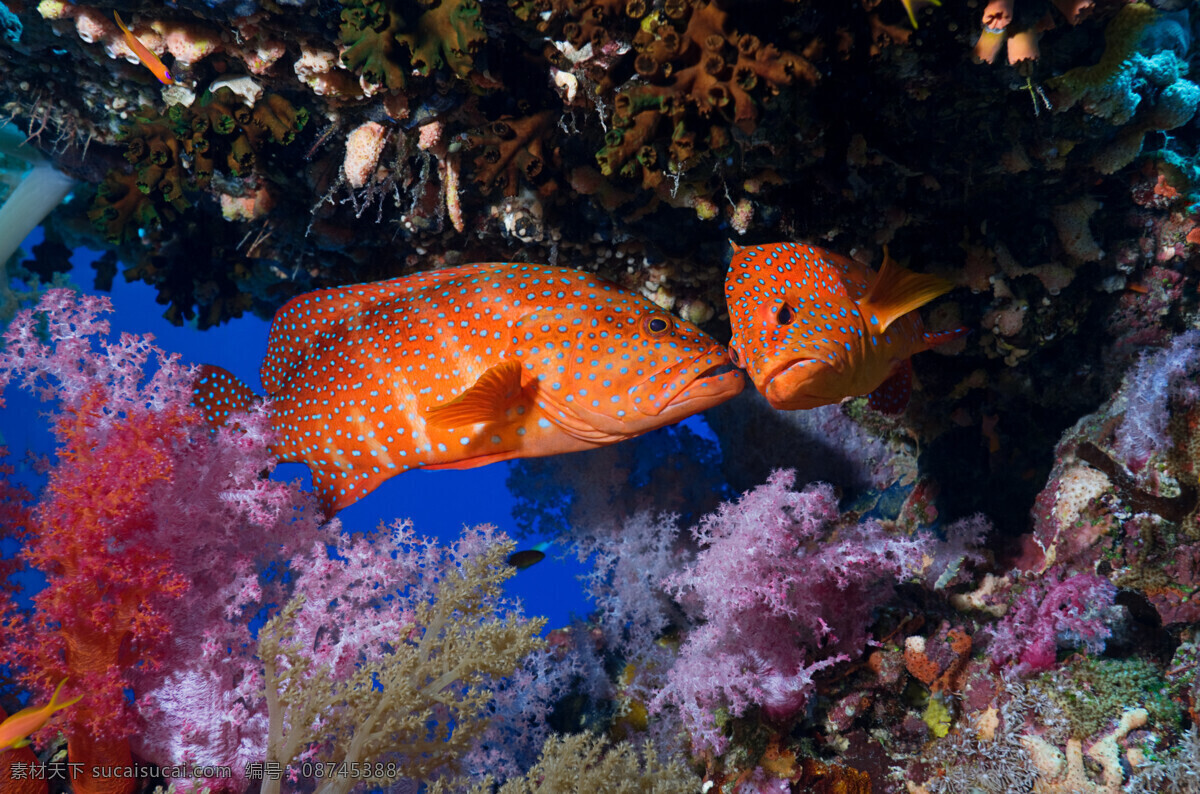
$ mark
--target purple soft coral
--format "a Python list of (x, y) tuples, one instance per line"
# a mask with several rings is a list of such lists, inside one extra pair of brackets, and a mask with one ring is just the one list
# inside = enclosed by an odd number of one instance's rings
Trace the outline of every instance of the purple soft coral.
[(706, 621), (689, 633), (665, 687), (652, 704), (655, 710), (670, 704), (679, 708), (697, 747), (722, 752), (728, 742), (717, 727), (714, 712), (722, 707), (737, 717), (752, 706), (760, 706), (768, 717), (786, 720), (805, 708), (813, 689), (812, 674), (863, 650), (872, 609), (888, 597), (893, 581), (914, 572), (927, 545), (923, 541), (890, 536), (875, 521), (831, 531), (838, 514), (836, 498), (830, 485), (812, 485), (799, 492), (792, 491), (794, 471), (777, 471), (763, 485), (702, 520), (692, 533), (703, 548), (694, 565), (667, 579), (665, 585), (695, 617)]
[(1031, 585), (1020, 595), (1001, 621), (993, 630), (993, 639), (989, 649), (993, 659), (1002, 666), (1015, 658), (1018, 672), (1025, 674), (1047, 670), (1055, 666), (1057, 646), (1083, 646), (1093, 653), (1102, 651), (1106, 640), (1112, 633), (1106, 621), (1110, 616), (1117, 590), (1109, 581), (1093, 574), (1078, 574), (1061, 581), (1052, 575)]
[(1119, 394), (1126, 404), (1122, 420), (1117, 429), (1114, 448), (1119, 457), (1135, 472), (1139, 471), (1153, 454), (1169, 445), (1168, 422), (1172, 397), (1191, 405), (1200, 400), (1200, 389), (1194, 379), (1200, 368), (1200, 331), (1190, 331), (1175, 338), (1167, 348), (1145, 355), (1127, 376)]

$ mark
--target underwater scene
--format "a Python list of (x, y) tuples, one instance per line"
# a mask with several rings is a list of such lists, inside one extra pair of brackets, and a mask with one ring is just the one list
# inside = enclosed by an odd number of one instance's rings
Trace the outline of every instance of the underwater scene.
[(0, 38), (0, 794), (292, 793), (1200, 794), (1200, 3), (1173, 0), (1, 0)]

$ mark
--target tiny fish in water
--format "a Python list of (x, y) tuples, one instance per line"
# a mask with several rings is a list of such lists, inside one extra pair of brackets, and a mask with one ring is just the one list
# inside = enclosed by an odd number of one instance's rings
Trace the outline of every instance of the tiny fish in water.
[(734, 254), (724, 285), (733, 333), (729, 353), (736, 364), (747, 369), (752, 380), (774, 408), (791, 410), (812, 408), (841, 401), (844, 397), (870, 394), (870, 406), (885, 413), (898, 414), (906, 408), (911, 389), (911, 356), (966, 334), (965, 328), (942, 332), (926, 332), (916, 309), (951, 289), (951, 283), (934, 276), (913, 273), (898, 266), (886, 252), (879, 273), (852, 259), (805, 244), (778, 243), (744, 247), (733, 244)]
[[(326, 512), (329, 516), (368, 494), (392, 476), (411, 469), (465, 469), (514, 458), (544, 456), (605, 446), (668, 425), (728, 400), (742, 391), (745, 377), (729, 365), (727, 350), (707, 335), (644, 298), (584, 272), (532, 263), (472, 264), (379, 282), (317, 291), (294, 298), (276, 313), (260, 375), (269, 398), (277, 444), (272, 451), (281, 460), (307, 463)], [(245, 385), (220, 368), (205, 367), (196, 382), (194, 400), (214, 425), (257, 399)]]
[(548, 540), (539, 543), (528, 549), (516, 551), (509, 555), (506, 560), (507, 564), (519, 570), (523, 570), (541, 561), (546, 557), (545, 552), (551, 544)]
[(118, 27), (123, 31), (126, 43), (137, 57), (155, 76), (161, 82), (166, 85), (174, 85), (175, 81), (166, 66), (157, 55), (143, 44), (129, 29), (115, 10), (113, 14)]
[(49, 703), (44, 706), (31, 706), (15, 713), (0, 723), (0, 751), (24, 747), (30, 743), (28, 737), (42, 728), (56, 711), (67, 708), (82, 699), (82, 694), (66, 702), (57, 702), (60, 692), (67, 679), (64, 678), (57, 686)]

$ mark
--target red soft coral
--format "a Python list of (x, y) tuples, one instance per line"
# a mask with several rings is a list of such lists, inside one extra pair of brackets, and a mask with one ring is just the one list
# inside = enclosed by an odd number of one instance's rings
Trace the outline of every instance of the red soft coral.
[(153, 521), (147, 494), (151, 484), (174, 476), (170, 448), (181, 440), (188, 417), (180, 409), (150, 413), (99, 432), (101, 406), (108, 395), (98, 386), (60, 417), (54, 432), (60, 445), (60, 462), (51, 473), (46, 495), (35, 510), (35, 522), (23, 554), (29, 564), (47, 576), (48, 586), (35, 597), (36, 612), (30, 626), (33, 643), (15, 643), (1, 652), (45, 688), (67, 676), (74, 691), (88, 694), (70, 714), (69, 751), (73, 761), (84, 763), (75, 788), (79, 791), (119, 791), (126, 787), (89, 774), (91, 763), (130, 764), (128, 737), (137, 730), (136, 714), (124, 693), (129, 681), (121, 672), (140, 667), (154, 669), (170, 629), (165, 606), (187, 589), (187, 581), (172, 570), (169, 555), (142, 542)]
[[(69, 290), (50, 290), (34, 312), (21, 312), (4, 334), (5, 347), (0, 356), (0, 389), (15, 378), (44, 399), (56, 399), (63, 409), (53, 426), (60, 453), (43, 499), (34, 510), (23, 537), (23, 560), (47, 576), (47, 587), (37, 595), (32, 616), (8, 610), (0, 660), (22, 671), (22, 682), (46, 696), (63, 677), (71, 678), (68, 695), (85, 691), (87, 697), (67, 713), (70, 758), (77, 766), (76, 792), (131, 792), (131, 782), (92, 775), (94, 765), (131, 764), (128, 737), (136, 730), (136, 714), (126, 699), (124, 670), (153, 666), (169, 627), (162, 606), (186, 589), (186, 582), (171, 571), (165, 555), (140, 541), (150, 523), (146, 492), (151, 483), (172, 477), (170, 450), (182, 438), (187, 422), (188, 373), (146, 340), (126, 335), (114, 344), (101, 341), (109, 326), (98, 315), (111, 309), (102, 298), (77, 298)], [(152, 352), (158, 355), (159, 369), (147, 382), (142, 371)]]
[[(38, 762), (37, 756), (27, 747), (0, 751), (0, 792), (7, 794), (45, 794), (48, 790), (47, 781), (33, 778), (32, 769)], [(12, 475), (12, 467), (0, 463), (0, 539), (9, 534), (20, 536), (31, 522), (26, 504), (31, 495), (19, 486), (12, 484), (8, 478)], [(8, 636), (8, 625), (16, 616), (16, 607), (9, 596), (15, 588), (8, 578), (20, 568), (20, 561), (15, 558), (0, 558), (0, 636)], [(7, 457), (7, 449), (0, 445), (0, 459)], [(0, 723), (9, 715), (0, 707)]]
[[(259, 572), (287, 560), (320, 537), (336, 538), (336, 527), (322, 534), (314, 503), (295, 486), (261, 478), (274, 467), (265, 412), (257, 408), (238, 428), (210, 433), (199, 412), (189, 406), (192, 373), (145, 338), (125, 334), (117, 343), (106, 342), (108, 301), (52, 289), (33, 312), (20, 313), (5, 334), (5, 348), (0, 353), (0, 388), (14, 381), (59, 404), (53, 431), (59, 446), (46, 490), (20, 529), (7, 528), (23, 544), (21, 559), (47, 577), (30, 613), (0, 602), (6, 642), (0, 649), (0, 662), (19, 670), (22, 683), (45, 697), (61, 677), (69, 677), (71, 693), (86, 693), (82, 701), (64, 714), (76, 792), (132, 792), (132, 780), (92, 774), (93, 767), (130, 764), (130, 737), (137, 735), (141, 757), (165, 764), (199, 761), (244, 769), (243, 752), (260, 751), (266, 725), (249, 718), (232, 725), (238, 703), (252, 711), (262, 701), (257, 666), (237, 665), (238, 652), (252, 645), (244, 614), (285, 596), (278, 576), (264, 586)], [(152, 356), (159, 366), (147, 373)]]

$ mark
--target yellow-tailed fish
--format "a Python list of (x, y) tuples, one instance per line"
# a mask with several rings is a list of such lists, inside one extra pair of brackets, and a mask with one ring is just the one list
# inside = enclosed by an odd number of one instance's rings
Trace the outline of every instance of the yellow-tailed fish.
[[(317, 291), (294, 298), (276, 313), (260, 375), (271, 401), (272, 423), (279, 443), (272, 450), (280, 460), (307, 463), (326, 511), (330, 515), (365, 496), (390, 477), (411, 469), (464, 469), (513, 458), (542, 456), (601, 447), (671, 424), (732, 398), (742, 390), (745, 379), (729, 365), (726, 347), (644, 298), (584, 272), (535, 264), (491, 263), (469, 265), (374, 283)], [(250, 389), (224, 370), (206, 366), (197, 380), (194, 401), (215, 425), (256, 399)]]
[[(916, 5), (919, 0), (900, 0), (906, 12), (914, 31), (918, 28), (918, 23), (916, 17)], [(930, 5), (937, 7), (941, 6), (940, 0), (924, 0)]]
[(951, 283), (938, 277), (913, 273), (897, 265), (886, 252), (879, 273), (852, 259), (805, 244), (777, 243), (744, 247), (733, 244), (734, 254), (724, 285), (733, 333), (730, 345), (730, 357), (749, 372), (751, 379), (773, 407), (781, 409), (806, 409), (839, 402), (846, 397), (870, 394), (870, 406), (887, 414), (903, 412), (911, 390), (911, 356), (965, 334), (966, 329), (927, 333), (916, 309), (952, 288)]
[(143, 44), (128, 28), (115, 10), (113, 14), (117, 24), (124, 34), (126, 43), (137, 57), (155, 76), (162, 84), (173, 85), (175, 81), (165, 65), (158, 56)]
[(15, 713), (0, 723), (0, 751), (23, 747), (29, 744), (28, 737), (42, 728), (56, 711), (67, 708), (80, 700), (84, 695), (80, 695), (66, 702), (57, 702), (60, 692), (67, 679), (64, 678), (57, 686), (49, 703), (43, 706), (31, 706)]

